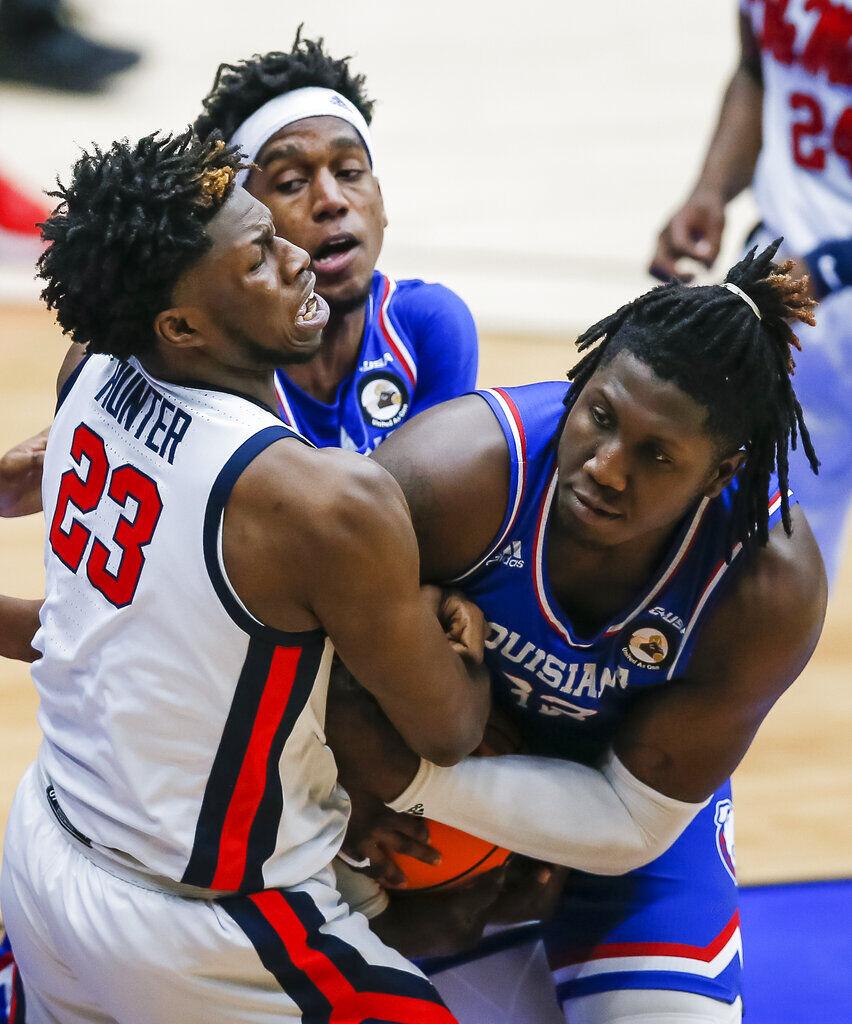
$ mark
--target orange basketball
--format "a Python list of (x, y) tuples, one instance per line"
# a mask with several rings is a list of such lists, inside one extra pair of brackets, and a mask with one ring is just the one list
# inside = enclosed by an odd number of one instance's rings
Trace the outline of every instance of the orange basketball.
[[(407, 886), (402, 892), (452, 889), (465, 883), (479, 875), (504, 864), (511, 855), (511, 851), (434, 820), (426, 819), (429, 835), (427, 842), (442, 854), (442, 862), (437, 865), (430, 865), (404, 854), (394, 854), (394, 860), (406, 876)], [(483, 741), (474, 756), (492, 756), (496, 754), (516, 752), (520, 745), (516, 730), (501, 714), (492, 712)]]
[(410, 856), (398, 853), (394, 855), (394, 860), (406, 876), (407, 887), (401, 892), (451, 889), (463, 884), (483, 873), (504, 864), (512, 854), (508, 850), (436, 821), (426, 819), (429, 834), (428, 843), (441, 852), (442, 862), (436, 865), (427, 864)]

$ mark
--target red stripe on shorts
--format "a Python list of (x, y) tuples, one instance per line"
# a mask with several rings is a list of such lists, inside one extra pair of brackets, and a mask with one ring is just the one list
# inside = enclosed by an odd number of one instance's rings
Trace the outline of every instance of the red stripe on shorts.
[(444, 1006), (414, 997), (357, 991), (336, 966), (325, 954), (309, 946), (307, 929), (281, 893), (276, 890), (267, 890), (248, 897), (255, 905), (279, 937), (295, 967), (304, 973), (332, 1007), (329, 1024), (358, 1024), (365, 1020), (376, 1020), (398, 1024), (458, 1024), (455, 1017)]

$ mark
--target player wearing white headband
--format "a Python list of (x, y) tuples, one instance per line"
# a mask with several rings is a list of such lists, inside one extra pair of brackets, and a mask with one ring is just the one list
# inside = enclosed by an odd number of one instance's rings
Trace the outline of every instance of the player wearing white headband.
[(351, 73), (348, 58), (334, 59), (324, 51), (322, 40), (306, 40), (298, 34), (290, 53), (272, 52), (238, 64), (221, 66), (195, 128), (203, 138), (216, 129), (229, 141), (238, 144), (255, 166), (240, 182), (271, 210), (277, 231), (310, 253), (318, 291), (330, 305), (331, 317), (317, 357), (278, 374), (278, 393), (283, 418), (319, 446), (339, 446), (368, 453), (407, 418), (424, 409), (474, 388), (477, 367), (477, 337), (472, 318), (464, 302), (443, 286), (415, 280), (396, 281), (375, 269), (387, 223), (369, 126), (373, 104), (366, 94), (363, 76)]

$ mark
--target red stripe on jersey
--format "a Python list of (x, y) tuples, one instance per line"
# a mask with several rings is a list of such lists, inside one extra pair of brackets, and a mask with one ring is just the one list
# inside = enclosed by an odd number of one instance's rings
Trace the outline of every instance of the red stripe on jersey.
[(239, 889), (245, 872), (249, 834), (266, 787), (269, 755), (273, 739), (285, 712), (291, 695), (302, 649), (277, 647), (274, 651), (250, 737), (237, 780), (226, 814), (219, 846), (216, 869), (210, 888), (230, 891)]
[(18, 988), (20, 984), (20, 979), (17, 964), (13, 963), (12, 970), (12, 975), (11, 996), (8, 1020), (10, 1024), (24, 1024), (23, 1017), (19, 1017), (19, 1011)]
[(407, 353), (403, 353), (393, 339), (387, 323), (387, 310), (386, 305), (390, 290), (390, 279), (385, 275), (384, 280), (384, 288), (380, 302), (379, 315), (379, 325), (385, 340), (393, 352), (409, 381), (412, 388), (416, 386), (416, 377), (411, 366), (411, 360)]
[(294, 966), (304, 973), (332, 1007), (328, 1020), (329, 1024), (359, 1024), (366, 1020), (393, 1022), (397, 1024), (458, 1024), (452, 1014), (442, 1005), (413, 997), (370, 992), (358, 992), (337, 967), (325, 954), (309, 945), (307, 929), (281, 893), (276, 890), (267, 890), (248, 897), (280, 938)]
[(558, 960), (554, 967), (563, 967), (605, 959), (638, 956), (646, 957), (653, 956), (685, 958), (709, 963), (721, 952), (740, 926), (739, 912), (735, 911), (728, 923), (716, 937), (706, 946), (697, 946), (686, 944), (667, 942), (628, 942), (597, 945), (588, 951), (569, 955)]
[(521, 445), (521, 459), (526, 462), (527, 443), (522, 419), (517, 407), (507, 392), (501, 388), (495, 388), (494, 391), (499, 394), (506, 404), (516, 425)]

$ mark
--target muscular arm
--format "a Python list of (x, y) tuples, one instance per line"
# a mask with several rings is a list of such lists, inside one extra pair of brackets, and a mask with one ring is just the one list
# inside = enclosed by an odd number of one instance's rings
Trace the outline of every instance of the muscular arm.
[(375, 698), (412, 749), (436, 763), (453, 763), (471, 751), (481, 739), (489, 706), (488, 676), (481, 666), (469, 666), (450, 648), (429, 601), (420, 594), (417, 546), (405, 501), (399, 488), (384, 470), (361, 457), (334, 450), (314, 451), (289, 440), (270, 446), (241, 476), (226, 507), (223, 542), (225, 562), (231, 581), (244, 603), (257, 618), (275, 628), (292, 631), (323, 627), (349, 670)]
[(685, 677), (649, 695), (632, 710), (600, 770), (546, 758), (509, 757), (467, 760), (449, 771), (422, 765), (409, 787), (390, 804), (399, 811), (420, 803), (426, 815), (534, 857), (602, 874), (613, 874), (631, 870), (663, 853), (711, 795), (739, 764), (765, 715), (809, 661), (821, 631), (827, 596), (825, 574), (815, 542), (800, 509), (793, 509), (794, 535), (787, 539), (779, 525), (772, 531), (769, 546), (739, 568), (730, 590), (704, 624)]
[(508, 450), (497, 420), (483, 399), (474, 395), (467, 395), (426, 411), (397, 431), (372, 453), (371, 459), (388, 470), (400, 487), (410, 510), (419, 548), (422, 579), (428, 582), (445, 582), (460, 574), (482, 555), (499, 530), (508, 499), (509, 475)]
[(673, 215), (660, 233), (649, 271), (656, 276), (665, 279), (678, 276), (686, 280), (691, 276), (679, 270), (678, 261), (685, 257), (699, 261), (709, 268), (718, 256), (725, 220), (726, 204), (747, 187), (752, 179), (761, 145), (763, 88), (759, 50), (749, 19), (740, 14), (741, 51), (739, 63), (726, 89), (715, 129), (709, 144), (701, 171), (688, 199)]
[(638, 702), (614, 743), (616, 752), (637, 777), (658, 791), (683, 800), (704, 800), (734, 772), (769, 710), (803, 670), (814, 651), (822, 629), (827, 599), (825, 574), (815, 540), (799, 506), (792, 510), (794, 533), (788, 539), (779, 523), (772, 531), (769, 544), (737, 573), (730, 592), (721, 601), (700, 632), (685, 677)]

